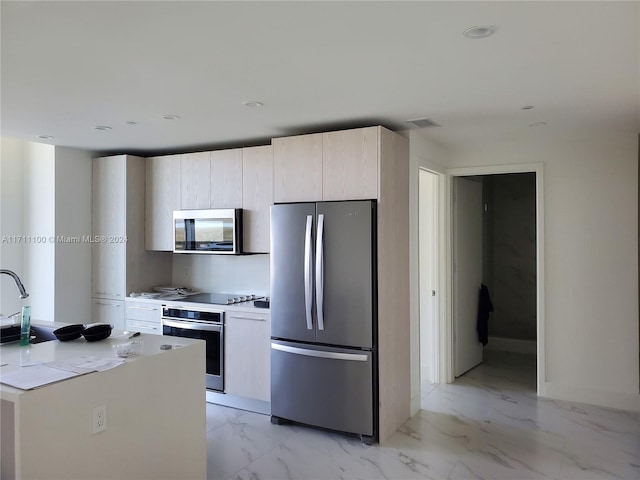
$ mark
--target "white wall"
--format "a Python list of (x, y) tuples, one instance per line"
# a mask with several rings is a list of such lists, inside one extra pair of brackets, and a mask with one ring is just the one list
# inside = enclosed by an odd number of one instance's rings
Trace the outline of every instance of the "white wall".
[(544, 162), (545, 248), (545, 304), (546, 384), (541, 386), (543, 394), (549, 397), (630, 409), (640, 409), (638, 357), (639, 353), (638, 324), (638, 133), (555, 134), (533, 129), (524, 136), (499, 143), (483, 144), (457, 148), (440, 165), (447, 167), (481, 166)]
[(56, 235), (82, 235), (91, 233), (91, 160), (88, 152), (7, 138), (1, 138), (2, 154), (0, 161), (0, 235), (25, 237), (18, 243), (0, 243), (0, 267), (14, 270), (21, 278), (30, 296), (24, 300), (20, 300), (12, 280), (4, 275), (0, 280), (0, 313), (10, 314), (19, 310), (21, 305), (32, 305), (32, 319), (80, 322), (90, 317), (91, 271), (90, 245), (56, 243)]
[[(11, 236), (22, 235), (23, 202), (22, 198), (23, 186), (23, 172), (22, 163), (24, 143), (17, 140), (6, 138), (0, 138), (0, 237), (5, 236), (5, 240), (0, 243), (0, 268), (12, 270), (22, 277), (24, 276), (22, 260), (23, 252), (23, 243), (10, 243), (6, 237)], [(0, 278), (0, 314), (9, 315), (19, 311), (24, 302), (19, 299), (19, 294), (12, 279), (3, 274)]]
[(206, 292), (249, 294), (255, 294), (261, 296), (268, 296), (270, 286), (269, 271), (269, 254), (235, 256), (215, 255), (174, 254), (173, 265), (173, 285), (193, 287)]
[[(444, 166), (448, 161), (448, 151), (431, 142), (421, 135), (416, 130), (408, 131), (410, 142), (410, 150), (409, 225), (410, 289), (410, 333), (411, 397), (411, 414), (414, 415), (420, 408), (421, 379), (420, 366), (420, 345), (421, 327), (420, 323), (419, 258), (419, 169), (423, 168), (438, 174), (439, 190), (438, 206), (440, 214), (444, 204), (443, 200), (445, 188)], [(444, 218), (441, 214), (438, 220), (440, 232), (444, 231)], [(440, 295), (437, 300), (438, 306), (442, 304)], [(445, 294), (444, 289), (440, 288), (440, 293)], [(444, 279), (444, 275), (440, 275), (439, 280)], [(438, 381), (437, 374), (434, 380)]]
[[(69, 148), (55, 147), (55, 235), (68, 237), (90, 235), (92, 224), (92, 161), (89, 152)], [(90, 318), (92, 286), (91, 267), (91, 243), (69, 243), (55, 242), (55, 308), (54, 317), (59, 321), (66, 319), (75, 322), (82, 322)]]
[(55, 243), (49, 240), (55, 233), (55, 180), (55, 146), (29, 142), (25, 144), (23, 163), (24, 167), (23, 200), (23, 235), (27, 236), (23, 248), (23, 282), (30, 296), (24, 303), (32, 307), (32, 319), (53, 321), (55, 291), (54, 293), (55, 278), (54, 274), (55, 258)]

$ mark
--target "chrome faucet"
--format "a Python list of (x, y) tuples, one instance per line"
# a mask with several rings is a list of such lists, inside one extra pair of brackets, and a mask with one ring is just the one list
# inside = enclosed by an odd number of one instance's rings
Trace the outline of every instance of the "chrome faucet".
[(25, 288), (17, 274), (10, 270), (2, 269), (0, 269), (0, 274), (5, 274), (10, 276), (13, 278), (20, 293), (20, 298), (23, 299), (27, 298), (30, 295), (26, 292)]

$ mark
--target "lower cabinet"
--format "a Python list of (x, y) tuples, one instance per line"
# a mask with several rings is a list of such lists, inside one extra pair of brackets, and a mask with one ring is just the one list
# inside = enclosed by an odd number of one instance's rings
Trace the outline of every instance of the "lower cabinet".
[(92, 298), (92, 323), (107, 323), (113, 325), (114, 328), (124, 330), (125, 328), (125, 313), (124, 302), (119, 300), (112, 300), (101, 298)]
[(250, 313), (227, 311), (225, 321), (225, 393), (270, 402), (270, 315), (263, 313)]
[(162, 335), (161, 318), (161, 305), (158, 303), (148, 303), (137, 301), (132, 301), (128, 299), (125, 302), (125, 308), (126, 330), (151, 334)]

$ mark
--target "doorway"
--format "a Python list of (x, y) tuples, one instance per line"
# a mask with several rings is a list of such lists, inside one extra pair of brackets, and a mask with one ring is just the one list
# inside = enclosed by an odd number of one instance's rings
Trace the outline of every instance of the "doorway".
[[(450, 251), (448, 257), (448, 282), (451, 287), (451, 306), (444, 335), (451, 346), (451, 355), (441, 357), (446, 366), (448, 383), (488, 358), (494, 362), (503, 355), (532, 354), (536, 356), (534, 377), (536, 390), (539, 396), (544, 383), (543, 248), (542, 164), (509, 167), (464, 168), (450, 171), (449, 188), (450, 198), (449, 213)], [(487, 286), (495, 310), (489, 315), (487, 345), (483, 347), (476, 330), (480, 284)]]
[[(500, 368), (500, 359), (516, 359), (520, 355), (536, 356), (536, 265), (535, 204), (535, 173), (513, 173), (480, 176), (456, 177), (453, 182), (454, 206), (454, 311), (454, 375), (458, 378), (489, 358), (495, 368)], [(523, 375), (535, 380), (535, 373), (522, 371)], [(522, 366), (535, 365), (535, 360), (520, 362)]]

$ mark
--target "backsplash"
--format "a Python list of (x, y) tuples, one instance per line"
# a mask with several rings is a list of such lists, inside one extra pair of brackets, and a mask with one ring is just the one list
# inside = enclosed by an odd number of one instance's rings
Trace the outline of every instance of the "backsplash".
[(232, 256), (224, 255), (174, 254), (172, 284), (178, 286), (193, 287), (205, 292), (233, 293), (244, 294), (255, 294), (261, 296), (269, 296), (269, 274), (270, 268), (269, 264), (270, 258), (268, 254)]

